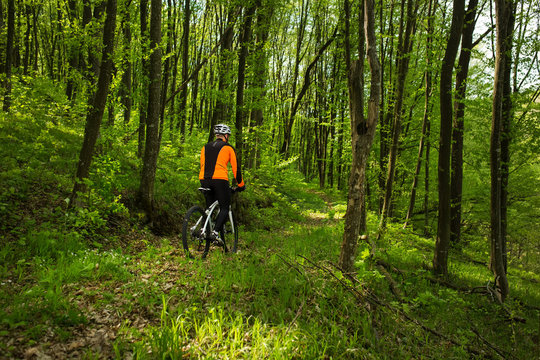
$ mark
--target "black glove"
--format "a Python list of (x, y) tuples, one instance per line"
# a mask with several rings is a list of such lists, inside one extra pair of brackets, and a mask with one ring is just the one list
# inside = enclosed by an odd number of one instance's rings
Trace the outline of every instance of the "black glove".
[(245, 184), (244, 186), (238, 187), (237, 187), (236, 191), (239, 192), (241, 192), (245, 190)]

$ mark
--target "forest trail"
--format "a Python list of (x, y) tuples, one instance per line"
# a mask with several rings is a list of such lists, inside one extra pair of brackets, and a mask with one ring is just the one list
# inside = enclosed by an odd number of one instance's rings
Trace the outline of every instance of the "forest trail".
[[(241, 267), (244, 258), (258, 257), (261, 267), (271, 257), (283, 251), (278, 247), (258, 246), (256, 241), (242, 244), (243, 238), (276, 239), (276, 231), (262, 231), (240, 235), (240, 255), (224, 254), (217, 248), (212, 248), (207, 261), (186, 259), (179, 238), (165, 239), (165, 246), (154, 247), (148, 244), (160, 242), (155, 238), (150, 241), (139, 239), (130, 244), (133, 250), (123, 265), (124, 269), (129, 275), (123, 279), (82, 280), (62, 285), (60, 293), (61, 301), (77, 319), (66, 319), (67, 323), (79, 323), (59, 329), (48, 321), (39, 326), (40, 332), (30, 336), (24, 324), (8, 334), (6, 346), (15, 350), (9, 358), (0, 355), (0, 359), (5, 358), (46, 359), (83, 358), (93, 354), (101, 358), (118, 358), (118, 349), (142, 340), (149, 328), (158, 328), (162, 321), (163, 299), (166, 299), (168, 308), (173, 309), (183, 304), (204, 302), (207, 295), (198, 293), (203, 281), (206, 287), (204, 291), (213, 292), (220, 280), (212, 271), (218, 261), (233, 262)], [(304, 221), (277, 230), (282, 242), (290, 244), (299, 228), (301, 233), (315, 231), (319, 228), (336, 225), (337, 219), (328, 217), (328, 213), (333, 213), (334, 201), (324, 192), (309, 189), (310, 194), (321, 198), (326, 205), (326, 209), (304, 209)], [(231, 288), (224, 291), (223, 297), (229, 292), (240, 292), (239, 288), (233, 284)], [(97, 272), (102, 264), (95, 262), (89, 272)], [(248, 290), (244, 297), (250, 298), (252, 290)], [(284, 266), (283, 271), (287, 272), (291, 269)]]
[[(408, 261), (415, 264), (410, 269), (400, 272), (393, 285), (401, 291), (401, 297), (396, 298), (389, 289), (388, 274), (384, 275), (370, 267), (359, 250), (357, 284), (344, 281), (332, 263), (337, 259), (342, 238), (342, 219), (346, 206), (343, 201), (315, 189), (308, 189), (296, 209), (303, 216), (294, 222), (280, 223), (281, 229), (241, 232), (239, 254), (225, 254), (219, 249), (212, 249), (206, 261), (185, 258), (178, 238), (131, 238), (131, 249), (123, 255), (103, 250), (86, 253), (93, 260), (85, 265), (84, 275), (69, 280), (69, 266), (54, 273), (62, 277), (51, 280), (58, 283), (45, 292), (42, 300), (45, 313), (0, 333), (0, 339), (9, 351), (0, 358), (51, 359), (76, 358), (122, 359), (159, 357), (167, 354), (172, 358), (288, 358), (292, 355), (301, 358), (319, 358), (326, 355), (336, 358), (373, 358), (378, 356), (399, 359), (415, 357), (436, 358), (443, 352), (457, 358), (476, 354), (490, 358), (494, 353), (486, 344), (496, 339), (483, 324), (488, 324), (494, 313), (503, 321), (506, 315), (482, 294), (459, 293), (442, 286), (433, 286), (424, 277), (429, 275), (419, 264), (433, 251), (428, 239), (414, 238), (404, 232), (395, 233), (392, 246), (387, 249), (388, 262), (403, 269)], [(513, 325), (508, 331), (519, 333), (524, 354), (535, 346), (530, 335), (536, 331), (530, 321)], [(13, 293), (23, 291), (41, 291), (45, 288), (30, 277), (9, 288), (4, 283), (1, 290)], [(435, 329), (449, 341), (441, 349), (441, 337), (426, 329)], [(484, 342), (470, 330), (471, 324), (483, 334)], [(377, 307), (364, 299), (368, 296), (376, 300)], [(518, 319), (528, 319), (530, 314), (519, 313)], [(111, 265), (111, 258), (118, 258), (116, 267)]]

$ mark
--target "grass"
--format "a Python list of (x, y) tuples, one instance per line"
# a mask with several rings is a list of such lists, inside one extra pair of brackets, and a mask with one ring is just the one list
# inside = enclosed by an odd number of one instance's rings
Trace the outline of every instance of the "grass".
[[(247, 172), (248, 188), (233, 205), (241, 223), (240, 252), (234, 255), (213, 250), (205, 261), (185, 258), (179, 246), (178, 227), (187, 208), (202, 200), (197, 192), (197, 155), (205, 134), (195, 133), (181, 147), (163, 142), (156, 180), (156, 204), (160, 213), (151, 229), (142, 224), (143, 217), (133, 205), (139, 170), (135, 141), (116, 147), (114, 141), (133, 129), (104, 128), (88, 184), (90, 191), (80, 196), (84, 207), (67, 212), (64, 200), (69, 194), (81, 140), (83, 105), (71, 104), (52, 90), (54, 86), (36, 78), (27, 90), (16, 89), (14, 111), (9, 119), (0, 113), (0, 216), (0, 359), (28, 357), (174, 359), (178, 358), (361, 359), (424, 359), (505, 358), (530, 359), (539, 353), (540, 278), (534, 250), (509, 259), (510, 299), (501, 307), (489, 292), (494, 280), (487, 267), (489, 249), (481, 231), (467, 233), (466, 243), (451, 250), (448, 279), (434, 279), (430, 271), (435, 241), (390, 223), (384, 239), (377, 243), (376, 257), (371, 259), (368, 244), (359, 244), (354, 278), (347, 277), (335, 267), (343, 235), (343, 218), (346, 208), (344, 193), (322, 190), (287, 165), (264, 165), (257, 171)], [(372, 234), (379, 219), (368, 213), (368, 225)], [(35, 98), (51, 93), (55, 106)]]

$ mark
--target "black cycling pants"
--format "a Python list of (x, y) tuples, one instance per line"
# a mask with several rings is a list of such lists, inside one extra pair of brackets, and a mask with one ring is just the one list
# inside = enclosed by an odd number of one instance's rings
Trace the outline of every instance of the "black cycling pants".
[(213, 190), (205, 195), (206, 201), (206, 206), (208, 207), (216, 200), (218, 200), (220, 209), (219, 213), (216, 220), (215, 229), (218, 232), (222, 232), (224, 223), (227, 221), (230, 206), (231, 202), (231, 193), (228, 181), (219, 179), (205, 179), (200, 181), (202, 187), (211, 188), (209, 189)]

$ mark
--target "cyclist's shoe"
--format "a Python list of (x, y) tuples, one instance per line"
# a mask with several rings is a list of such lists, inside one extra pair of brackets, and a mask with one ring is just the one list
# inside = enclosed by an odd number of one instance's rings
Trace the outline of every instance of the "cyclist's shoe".
[(210, 239), (212, 240), (212, 243), (218, 246), (223, 246), (224, 244), (224, 243), (220, 236), (218, 232), (214, 230), (215, 231), (212, 231), (210, 235)]

